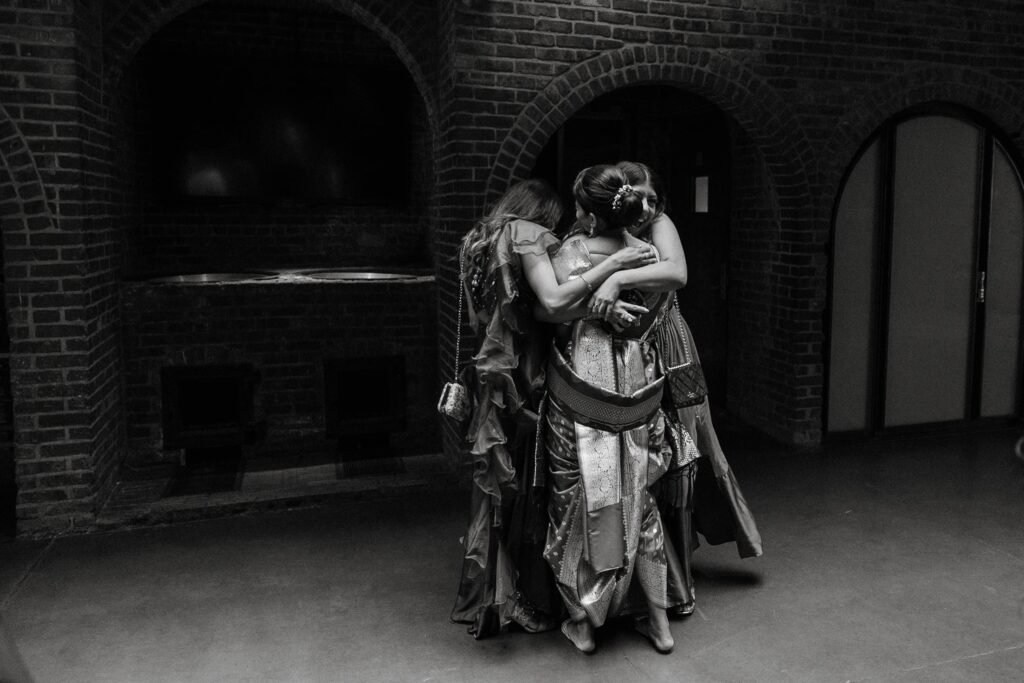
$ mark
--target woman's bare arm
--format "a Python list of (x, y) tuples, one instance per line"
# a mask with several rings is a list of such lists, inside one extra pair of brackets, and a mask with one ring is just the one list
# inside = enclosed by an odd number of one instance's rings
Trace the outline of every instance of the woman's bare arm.
[(687, 282), (688, 273), (685, 255), (676, 227), (671, 219), (664, 214), (655, 220), (651, 228), (652, 241), (660, 253), (662, 260), (657, 263), (626, 271), (617, 272), (614, 276), (621, 289), (635, 289), (654, 292), (675, 290), (684, 287)]
[[(588, 300), (582, 300), (569, 307), (554, 313), (548, 311), (538, 303), (534, 308), (534, 317), (542, 322), (557, 323), (569, 322), (590, 316)], [(648, 312), (646, 307), (619, 300), (615, 303), (613, 315), (609, 321), (614, 323), (617, 319), (628, 319), (628, 317), (637, 317)]]
[(637, 289), (642, 291), (657, 292), (673, 291), (686, 285), (688, 275), (685, 256), (675, 225), (668, 216), (662, 215), (652, 225), (652, 240), (660, 253), (662, 260), (656, 263), (627, 271), (618, 271), (609, 276), (601, 286), (597, 288), (589, 302), (589, 311), (593, 314), (608, 317), (612, 311), (612, 307), (623, 289)]
[(582, 301), (613, 274), (623, 268), (644, 267), (646, 263), (650, 263), (652, 257), (641, 248), (629, 247), (618, 251), (582, 275), (559, 284), (555, 275), (550, 259), (547, 254), (540, 255), (527, 253), (522, 255), (524, 274), (540, 305), (544, 310), (547, 317), (561, 316), (574, 305)]

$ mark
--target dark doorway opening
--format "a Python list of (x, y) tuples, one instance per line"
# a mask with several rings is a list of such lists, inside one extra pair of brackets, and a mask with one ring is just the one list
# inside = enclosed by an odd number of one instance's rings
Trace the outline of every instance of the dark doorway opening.
[(393, 456), (390, 441), (390, 434), (406, 429), (407, 379), (404, 355), (329, 359), (325, 361), (325, 424), (327, 436), (337, 439), (342, 474), (379, 473), (401, 469), (401, 461)]
[(240, 483), (243, 446), (256, 441), (260, 430), (254, 422), (255, 387), (258, 377), (253, 365), (241, 364), (180, 367), (171, 367), (162, 369), (163, 431), (164, 449), (182, 449), (182, 462), (167, 491), (167, 495), (206, 493), (236, 489)]
[(535, 163), (534, 175), (551, 181), (562, 195), (568, 209), (563, 228), (568, 227), (573, 217), (571, 187), (575, 175), (586, 166), (623, 160), (641, 161), (659, 173), (667, 190), (667, 212), (677, 226), (686, 255), (689, 274), (687, 286), (678, 292), (679, 307), (694, 333), (715, 409), (724, 409), (726, 396), (726, 366), (728, 347), (728, 317), (727, 294), (732, 138), (730, 118), (707, 99), (671, 86), (638, 86), (621, 89), (597, 98), (574, 115), (553, 135)]

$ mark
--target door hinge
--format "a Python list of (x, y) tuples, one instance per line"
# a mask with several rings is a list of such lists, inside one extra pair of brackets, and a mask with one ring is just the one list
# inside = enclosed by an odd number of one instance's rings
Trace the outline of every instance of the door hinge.
[(980, 271), (977, 273), (976, 290), (976, 301), (979, 303), (984, 303), (986, 296), (986, 271)]

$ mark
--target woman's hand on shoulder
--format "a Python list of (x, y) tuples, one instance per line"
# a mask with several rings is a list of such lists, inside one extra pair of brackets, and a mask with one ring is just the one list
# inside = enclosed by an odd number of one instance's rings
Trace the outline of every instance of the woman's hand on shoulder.
[(654, 249), (649, 246), (642, 247), (624, 247), (607, 257), (614, 265), (616, 270), (630, 269), (637, 268), (652, 264), (658, 261), (657, 255)]

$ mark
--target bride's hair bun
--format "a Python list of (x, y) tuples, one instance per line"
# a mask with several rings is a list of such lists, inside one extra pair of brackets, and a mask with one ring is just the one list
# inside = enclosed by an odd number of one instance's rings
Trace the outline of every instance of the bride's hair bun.
[(630, 185), (623, 170), (613, 165), (603, 164), (586, 168), (578, 174), (573, 186), (574, 197), (585, 210), (598, 216), (612, 227), (619, 228), (633, 225), (643, 216), (645, 208), (643, 196)]

